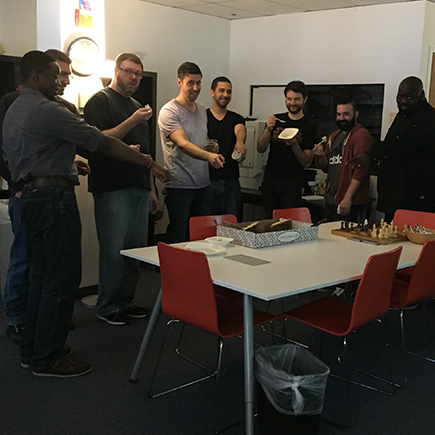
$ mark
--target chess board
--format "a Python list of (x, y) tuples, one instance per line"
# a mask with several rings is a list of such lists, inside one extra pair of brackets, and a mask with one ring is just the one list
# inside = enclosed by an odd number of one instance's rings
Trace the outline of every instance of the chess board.
[(343, 230), (339, 229), (335, 229), (331, 230), (331, 234), (338, 236), (349, 238), (352, 238), (365, 241), (382, 244), (382, 245), (386, 244), (399, 243), (407, 240), (407, 237), (400, 231), (396, 232), (398, 233), (392, 237), (384, 238), (373, 238), (371, 235), (371, 230), (362, 230), (358, 228), (351, 229)]

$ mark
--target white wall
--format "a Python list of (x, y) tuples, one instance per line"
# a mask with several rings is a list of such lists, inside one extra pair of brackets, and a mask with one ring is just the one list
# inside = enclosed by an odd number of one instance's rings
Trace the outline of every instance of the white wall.
[(421, 77), (425, 86), (426, 94), (430, 93), (429, 92), (430, 80), (431, 75), (430, 72), (432, 64), (432, 55), (435, 51), (435, 4), (431, 2), (426, 2), (426, 8), (424, 26), (422, 47), (421, 50)]
[[(398, 83), (406, 76), (421, 74), (421, 53), (426, 1), (415, 2), (302, 13), (232, 21), (231, 28), (230, 75), (234, 85), (233, 108), (245, 114), (249, 111), (249, 84), (284, 84), (298, 78), (308, 84), (386, 83), (385, 92), (383, 127), (383, 134), (388, 129), (391, 112), (396, 112), (395, 97)], [(284, 99), (277, 101), (276, 112), (285, 111)], [(426, 21), (426, 29), (434, 27), (435, 16)], [(431, 11), (435, 5), (429, 4)]]
[(36, 35), (37, 31), (36, 24), (36, 0), (0, 0), (0, 42), (5, 50), (4, 54), (14, 56), (21, 56), (27, 51), (35, 49), (36, 45)]
[[(210, 98), (209, 91), (211, 82), (217, 75), (227, 75), (229, 71), (230, 31), (230, 21), (223, 19), (144, 2), (137, 0), (125, 0), (121, 3), (117, 0), (105, 0), (106, 6), (106, 58), (113, 60), (120, 52), (129, 51), (137, 54), (143, 62), (145, 70), (158, 73), (157, 104), (159, 110), (168, 101), (178, 95), (179, 90), (176, 83), (177, 69), (184, 61), (191, 61), (199, 65), (203, 73), (203, 86), (199, 99), (207, 108), (210, 104)], [(161, 149), (159, 141), (157, 147), (157, 159), (161, 161)]]

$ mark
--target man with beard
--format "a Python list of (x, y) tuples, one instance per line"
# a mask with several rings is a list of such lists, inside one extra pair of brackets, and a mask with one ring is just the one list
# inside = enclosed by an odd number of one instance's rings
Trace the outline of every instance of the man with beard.
[(385, 221), (391, 221), (397, 209), (402, 209), (431, 212), (435, 212), (435, 110), (426, 100), (422, 82), (418, 77), (411, 76), (404, 79), (399, 86), (396, 100), (399, 111), (390, 127), (384, 140), (376, 143), (369, 151), (353, 158), (348, 162), (357, 167), (363, 167), (369, 164), (371, 159), (376, 159), (380, 161), (378, 177), (378, 200), (377, 209), (385, 214)]
[[(100, 251), (99, 260), (99, 282), (97, 308), (97, 318), (110, 324), (119, 326), (129, 324), (131, 318), (144, 318), (149, 314), (149, 310), (134, 303), (135, 290), (140, 276), (139, 261), (122, 258), (120, 250), (147, 246), (149, 211), (156, 211), (158, 207), (153, 178), (147, 168), (119, 161), (101, 153), (95, 153), (88, 156), (91, 170), (89, 177), (89, 191), (93, 193), (96, 225)], [(85, 121), (101, 130), (104, 134), (118, 138), (140, 153), (149, 154), (149, 131), (147, 121), (152, 117), (152, 109), (144, 106), (130, 96), (138, 89), (143, 73), (143, 66), (139, 57), (130, 53), (122, 53), (115, 59), (115, 74), (110, 86), (101, 90), (91, 97), (84, 109)]]
[(349, 98), (343, 98), (338, 102), (336, 112), (336, 122), (339, 129), (330, 134), (324, 151), (322, 143), (315, 145), (314, 152), (318, 157), (318, 167), (328, 174), (327, 187), (325, 195), (325, 217), (328, 222), (345, 219), (350, 221), (363, 223), (367, 210), (369, 187), (369, 168), (355, 168), (347, 164), (348, 160), (358, 154), (368, 151), (373, 142), (372, 136), (362, 125), (357, 123), (359, 113), (353, 100)]
[[(292, 208), (301, 206), (301, 197), (304, 175), (304, 169), (310, 165), (314, 155), (313, 148), (317, 140), (317, 130), (315, 126), (304, 114), (303, 109), (307, 99), (307, 89), (304, 83), (300, 81), (291, 81), (285, 88), (284, 93), (288, 112), (269, 116), (264, 131), (257, 141), (257, 149), (259, 153), (264, 153), (270, 145), (270, 151), (261, 188), (263, 203), (267, 219), (271, 218), (274, 209)], [(278, 139), (279, 134), (286, 128), (296, 128), (300, 130), (296, 137), (290, 140)]]
[(228, 78), (222, 76), (214, 79), (211, 85), (210, 94), (212, 98), (212, 105), (207, 111), (207, 117), (208, 121), (207, 126), (209, 138), (216, 139), (219, 145), (219, 151), (225, 159), (226, 164), (223, 168), (217, 169), (209, 166), (212, 192), (211, 215), (226, 214), (234, 214), (240, 222), (241, 219), (241, 193), (239, 179), (239, 171), (238, 162), (231, 157), (235, 150), (240, 156), (240, 161), (244, 160), (246, 156), (246, 148), (244, 144), (246, 139), (246, 133), (245, 122), (242, 116), (235, 112), (226, 109), (231, 100), (232, 94), (232, 84)]
[(160, 111), (158, 121), (161, 134), (161, 141), (165, 167), (175, 179), (167, 184), (166, 191), (166, 204), (170, 221), (167, 230), (168, 242), (173, 243), (187, 241), (189, 237), (188, 229), (190, 216), (198, 216), (209, 215), (211, 211), (211, 191), (208, 164), (217, 169), (222, 168), (225, 162), (224, 157), (218, 153), (205, 150), (207, 135), (207, 116), (205, 107), (200, 103), (196, 101), (201, 90), (202, 73), (199, 67), (191, 62), (185, 62), (178, 69), (177, 84), (180, 90), (179, 95), (164, 105)]

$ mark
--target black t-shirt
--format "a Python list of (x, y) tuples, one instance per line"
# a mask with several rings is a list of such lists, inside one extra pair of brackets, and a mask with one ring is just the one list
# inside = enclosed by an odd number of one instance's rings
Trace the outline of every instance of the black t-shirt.
[(275, 117), (286, 122), (277, 121), (271, 133), (270, 150), (263, 181), (267, 183), (267, 179), (286, 179), (294, 181), (302, 181), (304, 177), (304, 169), (295, 156), (291, 146), (286, 145), (284, 141), (277, 137), (285, 128), (298, 128), (302, 136), (302, 141), (299, 146), (304, 150), (312, 149), (317, 141), (317, 129), (314, 123), (304, 116), (298, 120), (289, 119), (288, 112), (280, 114), (276, 114)]
[[(95, 193), (113, 191), (133, 187), (150, 189), (150, 170), (142, 166), (117, 160), (98, 152), (96, 152), (89, 156), (89, 163), (91, 171), (88, 178), (89, 191)], [(85, 121), (103, 131), (116, 127), (128, 118), (137, 110), (143, 106), (132, 98), (123, 96), (111, 88), (105, 88), (92, 96), (84, 108), (84, 117)], [(139, 144), (141, 153), (150, 154), (148, 123), (142, 123), (136, 126), (121, 140), (130, 146)]]
[(207, 114), (208, 124), (207, 122), (208, 136), (211, 139), (217, 139), (219, 146), (219, 153), (223, 155), (225, 159), (224, 168), (216, 169), (210, 166), (210, 179), (239, 179), (239, 169), (238, 164), (231, 156), (233, 152), (236, 141), (236, 136), (234, 130), (235, 126), (239, 124), (245, 125), (245, 122), (242, 116), (232, 111), (228, 111), (222, 120), (217, 120), (209, 109), (207, 109)]

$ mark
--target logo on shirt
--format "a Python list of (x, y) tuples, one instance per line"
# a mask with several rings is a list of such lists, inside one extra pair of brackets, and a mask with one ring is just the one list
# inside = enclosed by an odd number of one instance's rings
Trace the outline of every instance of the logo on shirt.
[(340, 165), (342, 161), (342, 156), (340, 155), (335, 155), (330, 157), (329, 162), (330, 165)]

